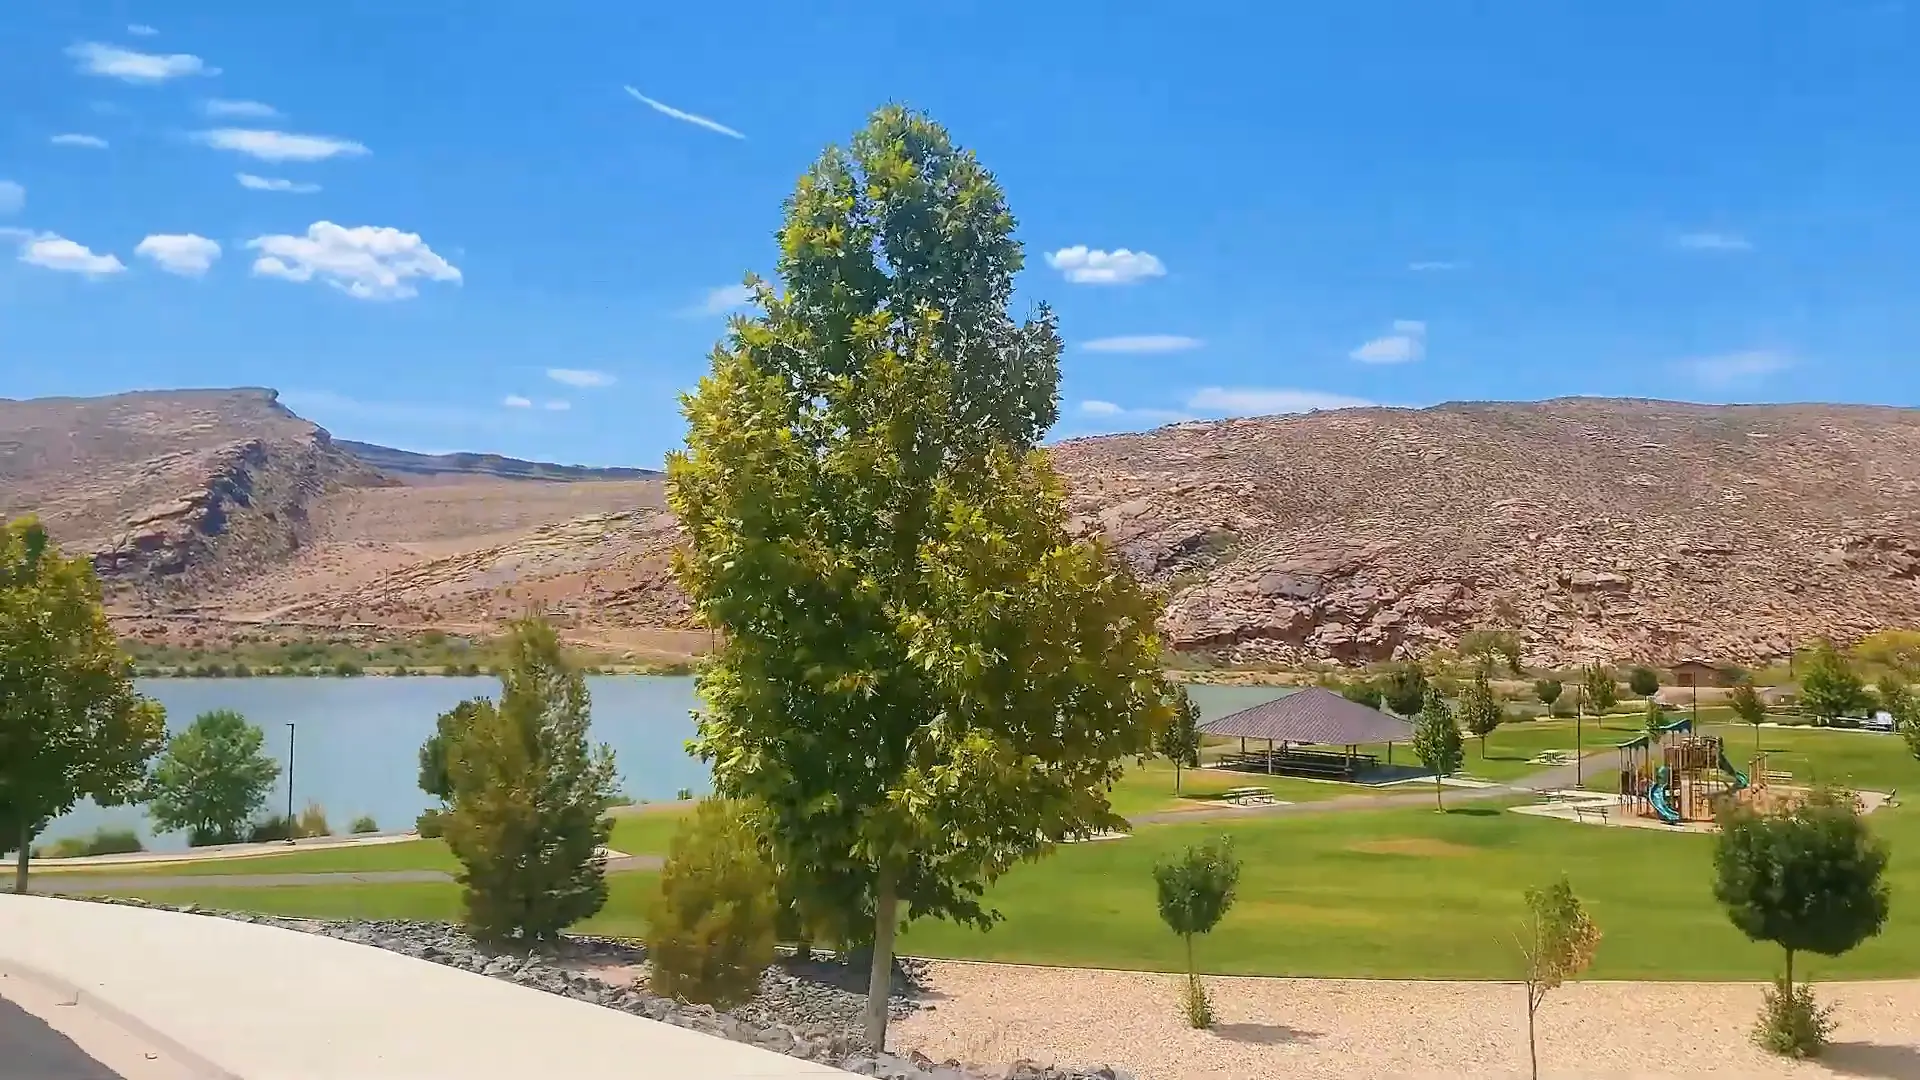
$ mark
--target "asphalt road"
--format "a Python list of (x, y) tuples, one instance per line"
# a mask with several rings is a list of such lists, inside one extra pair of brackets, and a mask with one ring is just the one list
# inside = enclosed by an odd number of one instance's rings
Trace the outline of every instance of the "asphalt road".
[(122, 1076), (100, 1064), (64, 1035), (52, 1029), (43, 1021), (4, 999), (0, 999), (0, 1075), (9, 1080), (123, 1080)]

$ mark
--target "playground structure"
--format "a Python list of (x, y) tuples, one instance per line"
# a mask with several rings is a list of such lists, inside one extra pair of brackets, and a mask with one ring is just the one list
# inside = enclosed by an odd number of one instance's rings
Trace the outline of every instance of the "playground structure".
[(1746, 771), (1738, 769), (1728, 759), (1721, 738), (1695, 734), (1690, 719), (1682, 718), (1620, 745), (1619, 800), (1621, 814), (1656, 818), (1669, 825), (1713, 821), (1721, 801), (1729, 798), (1750, 799), (1764, 794), (1769, 780), (1764, 755), (1757, 756)]

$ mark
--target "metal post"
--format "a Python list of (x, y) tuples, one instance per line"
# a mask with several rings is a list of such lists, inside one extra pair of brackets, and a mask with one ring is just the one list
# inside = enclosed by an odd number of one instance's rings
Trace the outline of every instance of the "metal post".
[(287, 819), (288, 835), (285, 843), (294, 844), (294, 802), (295, 724), (290, 722), (286, 724), (288, 731), (288, 778), (287, 801)]
[(1583, 765), (1584, 751), (1583, 728), (1584, 705), (1587, 694), (1583, 686), (1580, 691), (1580, 701), (1576, 710), (1576, 746), (1575, 751), (1576, 781), (1575, 788), (1583, 788)]

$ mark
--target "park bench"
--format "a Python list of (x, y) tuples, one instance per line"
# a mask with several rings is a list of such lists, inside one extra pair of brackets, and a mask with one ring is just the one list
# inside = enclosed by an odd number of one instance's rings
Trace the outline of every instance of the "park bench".
[(1227, 801), (1240, 806), (1267, 805), (1276, 802), (1269, 789), (1262, 787), (1240, 787), (1227, 790), (1222, 797)]
[(1577, 820), (1584, 821), (1589, 815), (1596, 816), (1604, 823), (1608, 815), (1608, 808), (1604, 805), (1599, 805), (1580, 803), (1576, 803), (1573, 809)]
[(1547, 750), (1541, 752), (1528, 763), (1532, 764), (1554, 766), (1570, 764), (1572, 759), (1566, 751), (1560, 750)]
[(1764, 774), (1766, 780), (1770, 783), (1790, 783), (1793, 779), (1793, 773), (1784, 771), (1769, 771)]

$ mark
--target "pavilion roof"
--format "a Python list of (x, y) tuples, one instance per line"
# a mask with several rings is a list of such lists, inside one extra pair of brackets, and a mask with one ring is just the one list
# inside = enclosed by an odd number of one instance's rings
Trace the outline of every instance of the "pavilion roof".
[(1412, 724), (1353, 701), (1322, 687), (1309, 687), (1199, 725), (1203, 733), (1220, 736), (1254, 738), (1278, 742), (1342, 746), (1378, 742), (1404, 742), (1412, 739)]

